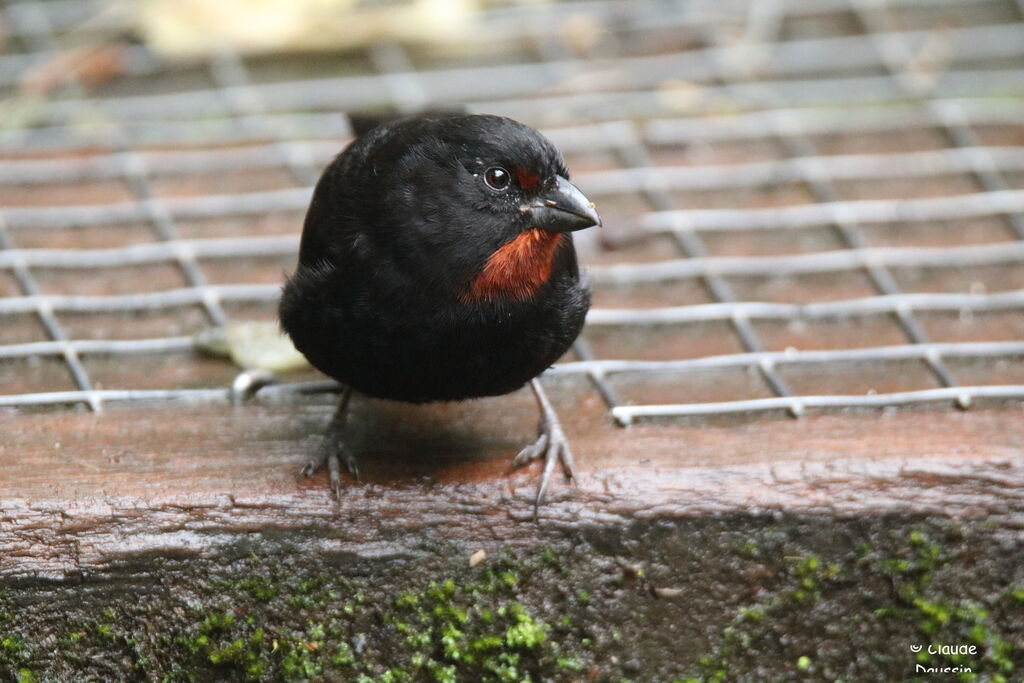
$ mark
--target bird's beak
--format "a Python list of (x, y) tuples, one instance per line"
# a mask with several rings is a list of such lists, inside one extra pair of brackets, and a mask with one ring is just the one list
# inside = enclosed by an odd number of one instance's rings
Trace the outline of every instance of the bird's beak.
[(558, 176), (554, 187), (544, 192), (532, 203), (522, 209), (531, 216), (531, 227), (539, 228), (553, 232), (568, 232), (601, 225), (601, 219), (594, 206), (581, 191), (563, 177)]

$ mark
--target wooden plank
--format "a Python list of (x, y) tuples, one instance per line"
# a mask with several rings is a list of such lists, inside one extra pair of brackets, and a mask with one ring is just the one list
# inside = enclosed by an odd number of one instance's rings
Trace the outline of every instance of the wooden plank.
[(70, 413), (5, 414), (0, 424), (0, 578), (46, 577), (59, 579), (97, 571), (130, 557), (155, 555), (209, 557), (238, 540), (269, 529), (287, 530), (323, 546), (363, 556), (413, 554), (426, 538), (460, 539), (499, 544), (529, 543), (544, 526), (620, 525), (636, 519), (774, 511), (847, 516), (908, 512), (954, 517), (983, 517), (1017, 529), (1024, 520), (1024, 409), (1009, 404), (962, 413), (947, 409), (811, 416), (801, 420), (772, 419), (645, 423), (624, 430), (609, 424), (602, 405), (580, 383), (558, 382), (553, 394), (576, 452), (578, 482), (574, 488), (557, 481), (535, 524), (531, 502), (540, 465), (509, 475), (510, 457), (533, 436), (535, 413), (529, 393), (465, 403), (413, 406), (363, 399), (355, 401), (349, 441), (360, 459), (363, 481), (350, 483), (341, 501), (330, 500), (324, 474), (300, 482), (298, 467), (313, 451), (333, 408), (328, 404), (184, 408), (148, 407), (114, 408), (102, 414)]

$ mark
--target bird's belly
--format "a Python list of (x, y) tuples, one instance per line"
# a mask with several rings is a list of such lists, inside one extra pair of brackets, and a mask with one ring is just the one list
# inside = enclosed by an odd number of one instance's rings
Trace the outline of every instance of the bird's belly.
[(360, 392), (375, 397), (414, 402), (457, 400), (508, 393), (517, 389), (542, 372), (564, 354), (580, 331), (586, 306), (556, 306), (502, 318), (453, 321), (449, 317), (440, 322), (435, 318), (403, 316), (404, 325), (392, 328), (359, 323), (359, 334), (341, 331), (335, 342), (315, 357), (307, 353), (314, 365), (327, 374)]
[(360, 359), (346, 372), (355, 388), (363, 393), (384, 398), (418, 402), (442, 400), (455, 400), (508, 393), (517, 389), (555, 362), (572, 340), (563, 345), (553, 345), (549, 339), (539, 339), (522, 331), (510, 331), (510, 336), (503, 339), (494, 337), (484, 338), (470, 331), (464, 336), (448, 333), (436, 336), (425, 343), (411, 342), (408, 338), (394, 339), (392, 343), (375, 349)]

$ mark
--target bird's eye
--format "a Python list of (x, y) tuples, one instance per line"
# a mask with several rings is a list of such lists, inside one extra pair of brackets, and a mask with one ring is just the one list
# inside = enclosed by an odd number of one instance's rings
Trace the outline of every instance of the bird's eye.
[(489, 188), (495, 191), (504, 191), (511, 185), (511, 177), (508, 171), (500, 167), (490, 167), (485, 172), (484, 179)]

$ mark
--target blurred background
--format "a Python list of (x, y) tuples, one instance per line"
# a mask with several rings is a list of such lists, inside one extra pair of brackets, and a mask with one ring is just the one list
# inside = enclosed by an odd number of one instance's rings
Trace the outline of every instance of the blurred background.
[(511, 116), (544, 130), (565, 153), (575, 180), (599, 204), (606, 228), (581, 234), (581, 251), (595, 285), (595, 307), (582, 342), (558, 373), (584, 377), (620, 424), (645, 416), (760, 411), (799, 414), (808, 408), (997, 400), (1024, 397), (1024, 68), (1024, 17), (1020, 3), (1007, 0), (638, 1), (519, 2), (435, 0), (384, 3), (311, 0), (170, 1), (7, 0), (0, 19), (0, 406), (102, 406), (109, 402), (166, 399), (222, 401), (238, 367), (198, 352), (214, 348), (247, 366), (265, 363), (244, 329), (237, 346), (210, 344), (243, 321), (272, 321), (279, 284), (293, 266), (302, 217), (319, 170), (351, 139), (350, 116), (454, 106)]
[[(262, 679), (421, 680), (428, 662), (439, 680), (481, 680), (513, 661), (537, 680), (902, 680), (933, 674), (964, 680), (1011, 680), (1024, 664), (1024, 410), (1024, 0), (580, 0), (567, 2), (478, 0), (0, 0), (0, 680), (163, 679)], [(303, 217), (320, 170), (351, 140), (354, 120), (448, 106), (510, 116), (543, 130), (565, 154), (575, 183), (597, 204), (605, 227), (580, 233), (577, 245), (594, 287), (594, 305), (579, 343), (543, 378), (576, 452), (578, 486), (557, 484), (534, 518), (535, 469), (509, 475), (508, 460), (533, 435), (537, 411), (528, 392), (461, 404), (414, 407), (357, 399), (346, 435), (364, 476), (334, 502), (323, 476), (295, 477), (324, 432), (338, 387), (301, 364), (276, 333), (276, 304), (284, 274), (294, 267)], [(236, 380), (242, 368), (271, 368), (283, 381), (250, 395)], [(490, 654), (474, 663), (451, 649), (469, 638)], [(928, 644), (976, 645), (972, 656), (922, 651)], [(921, 664), (968, 666), (971, 672), (920, 672)]]
[(87, 0), (6, 1), (0, 14), (0, 402), (5, 405), (76, 404), (98, 409), (104, 402), (170, 396), (216, 399), (238, 369), (196, 353), (196, 334), (234, 321), (271, 321), (283, 273), (293, 267), (302, 216), (317, 174), (351, 137), (349, 115), (410, 112), (445, 104), (509, 116), (542, 129), (562, 148), (576, 182), (598, 202), (606, 227), (583, 235), (581, 249), (595, 284), (595, 308), (582, 343), (561, 373), (586, 375), (620, 423), (647, 415), (789, 410), (836, 405), (1022, 397), (1024, 333), (1024, 18), (1020, 4), (1006, 0), (822, 0), (818, 2), (482, 2), (446, 0), (377, 3), (318, 0), (100, 2)]

